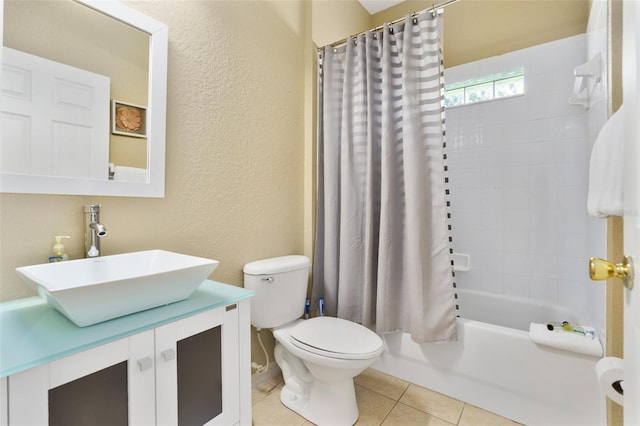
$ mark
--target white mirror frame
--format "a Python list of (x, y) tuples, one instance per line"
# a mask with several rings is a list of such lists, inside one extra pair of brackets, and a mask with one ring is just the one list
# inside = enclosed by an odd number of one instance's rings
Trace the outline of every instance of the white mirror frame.
[[(149, 183), (121, 182), (110, 180), (23, 175), (0, 173), (0, 192), (11, 193), (90, 195), (146, 197), (164, 198), (165, 174), (166, 112), (167, 81), (168, 27), (115, 0), (74, 0), (95, 10), (149, 34), (149, 85), (147, 111), (147, 138), (148, 150), (147, 169), (149, 173)], [(4, 8), (4, 0), (0, 0), (0, 22), (3, 22)], [(2, 34), (0, 30), (0, 42), (2, 42)]]

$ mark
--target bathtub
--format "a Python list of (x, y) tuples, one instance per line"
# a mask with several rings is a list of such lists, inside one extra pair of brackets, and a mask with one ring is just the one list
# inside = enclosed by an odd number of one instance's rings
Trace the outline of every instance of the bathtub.
[(373, 368), (509, 418), (529, 426), (605, 425), (605, 399), (600, 393), (595, 373), (595, 365), (599, 358), (537, 345), (530, 341), (528, 330), (530, 322), (577, 321), (576, 315), (557, 306), (533, 303), (527, 299), (512, 298), (473, 291), (458, 290), (460, 317), (457, 321), (458, 341), (453, 343), (433, 344), (415, 344), (408, 334), (394, 333), (384, 335), (385, 350)]

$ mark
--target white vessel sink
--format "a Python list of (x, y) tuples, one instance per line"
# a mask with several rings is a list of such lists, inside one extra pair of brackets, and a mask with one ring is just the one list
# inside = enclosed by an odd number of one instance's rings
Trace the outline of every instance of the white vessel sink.
[(16, 269), (19, 275), (51, 305), (78, 326), (82, 327), (188, 298), (218, 265), (219, 261), (160, 250), (151, 250), (123, 254), (21, 267)]

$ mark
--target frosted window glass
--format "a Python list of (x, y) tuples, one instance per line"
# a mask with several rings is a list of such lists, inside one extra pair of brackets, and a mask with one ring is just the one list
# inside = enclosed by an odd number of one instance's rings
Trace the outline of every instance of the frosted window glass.
[(524, 76), (518, 76), (507, 79), (501, 80), (495, 82), (495, 98), (509, 97), (524, 94)]
[(465, 103), (471, 103), (489, 100), (493, 99), (493, 82), (490, 82), (465, 88)]
[(444, 103), (445, 107), (450, 107), (464, 104), (464, 87), (459, 89), (452, 90), (446, 92), (444, 98)]
[(445, 85), (444, 102), (444, 107), (453, 107), (473, 103), (493, 100), (494, 99), (505, 98), (524, 94), (524, 67), (504, 72), (487, 75)]

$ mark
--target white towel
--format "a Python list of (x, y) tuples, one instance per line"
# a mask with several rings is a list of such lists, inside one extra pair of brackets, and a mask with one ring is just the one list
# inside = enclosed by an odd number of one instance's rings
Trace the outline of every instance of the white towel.
[(118, 181), (131, 182), (136, 182), (147, 183), (148, 179), (147, 169), (123, 166), (115, 166), (114, 180)]
[(623, 216), (623, 171), (622, 167), (623, 157), (623, 107), (621, 106), (609, 119), (601, 129), (595, 142), (591, 155), (589, 174), (589, 184), (587, 208), (589, 214), (596, 217)]
[[(546, 324), (531, 323), (529, 331), (531, 339), (534, 343), (568, 351), (599, 357), (603, 357), (603, 348), (597, 336), (592, 338), (581, 334), (571, 332), (556, 330), (548, 330)], [(593, 330), (592, 328), (583, 327), (585, 329)]]

